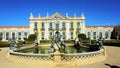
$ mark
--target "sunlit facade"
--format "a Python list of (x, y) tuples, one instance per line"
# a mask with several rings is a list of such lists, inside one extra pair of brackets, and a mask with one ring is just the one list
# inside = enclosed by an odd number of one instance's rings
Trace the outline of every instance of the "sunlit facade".
[(94, 39), (99, 39), (97, 38), (106, 39), (110, 39), (111, 33), (112, 32), (114, 27), (112, 26), (85, 26), (85, 17), (83, 13), (79, 16), (75, 16), (77, 15), (75, 13), (74, 16), (68, 16), (68, 13), (66, 13), (66, 16), (63, 15), (59, 13), (55, 13), (55, 14), (49, 16), (48, 12), (47, 15), (48, 16), (41, 16), (39, 15), (38, 17), (34, 17), (32, 14), (32, 12), (29, 19), (30, 19), (30, 34), (34, 34), (35, 32), (36, 31), (37, 31), (38, 39), (41, 40), (49, 40), (52, 35), (57, 31), (60, 32), (64, 39), (69, 40), (75, 39), (77, 35), (81, 33), (86, 34), (87, 38)]
[(50, 38), (56, 31), (60, 32), (63, 37), (63, 38), (68, 40), (71, 39), (75, 39), (78, 33), (84, 33), (85, 35), (85, 29), (86, 31), (85, 26), (85, 19), (84, 14), (80, 14), (82, 15), (78, 17), (74, 14), (74, 15), (73, 17), (69, 16), (68, 15), (66, 12), (66, 16), (63, 16), (63, 15), (59, 13), (56, 13), (50, 16), (47, 14), (47, 16), (43, 17), (42, 16), (34, 17), (31, 13), (30, 20), (30, 34), (32, 34), (36, 31), (34, 30), (37, 30), (38, 38), (40, 40), (44, 40), (48, 39), (46, 40), (50, 39)]
[(81, 33), (86, 34), (86, 37), (92, 39), (97, 39), (99, 38), (109, 40), (111, 36), (111, 32), (113, 31), (114, 26), (86, 26), (85, 23), (85, 17), (83, 13), (82, 12), (80, 16), (76, 16), (76, 14), (73, 15), (75, 16), (69, 16), (67, 12), (65, 16), (61, 14), (56, 12), (57, 13), (55, 13), (51, 15), (49, 15), (48, 12), (46, 16), (42, 16), (38, 15), (37, 17), (33, 16), (32, 13), (30, 14), (29, 21), (29, 26), (0, 26), (0, 40), (6, 40), (14, 38), (18, 40), (22, 40), (24, 38), (29, 38), (27, 37), (31, 34), (36, 34), (39, 41), (40, 40), (49, 40), (52, 35), (53, 37), (53, 33), (54, 35), (57, 30), (62, 35), (63, 39), (70, 40), (74, 40), (77, 36), (77, 35)]

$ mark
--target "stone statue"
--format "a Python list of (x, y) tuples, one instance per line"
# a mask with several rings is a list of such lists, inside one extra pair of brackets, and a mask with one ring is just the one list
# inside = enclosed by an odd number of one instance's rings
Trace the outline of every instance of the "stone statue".
[(34, 42), (36, 43), (34, 44), (38, 44), (38, 39), (36, 38)]
[(38, 54), (39, 52), (38, 42), (37, 44), (36, 42), (35, 47), (34, 53)]
[[(51, 48), (53, 48), (55, 52), (56, 51), (60, 50), (63, 45), (64, 49), (66, 48), (66, 44), (64, 42), (61, 38), (62, 38), (62, 36), (58, 31), (54, 34), (56, 35), (53, 35), (52, 39)], [(51, 49), (51, 50), (52, 50), (53, 49)]]
[(80, 46), (81, 44), (81, 39), (77, 37), (75, 40), (75, 44)]
[(100, 49), (103, 48), (104, 48), (103, 45), (102, 40), (98, 39), (98, 44)]
[(10, 50), (17, 50), (17, 48), (16, 39), (9, 39), (10, 46)]

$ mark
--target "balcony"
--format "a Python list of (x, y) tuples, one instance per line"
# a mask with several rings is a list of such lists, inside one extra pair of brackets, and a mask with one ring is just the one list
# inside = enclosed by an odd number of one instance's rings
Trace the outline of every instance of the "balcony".
[(81, 28), (77, 28), (77, 30), (81, 30)]
[(44, 31), (45, 29), (46, 28), (41, 28), (41, 31)]
[(36, 32), (39, 30), (36, 28), (33, 29), (35, 33)]
[(74, 28), (70, 28), (71, 31), (75, 29)]
[(56, 28), (57, 31), (61, 29), (57, 28)]
[(53, 28), (49, 28), (49, 30), (53, 30)]
[(66, 30), (66, 28), (62, 28), (61, 30)]

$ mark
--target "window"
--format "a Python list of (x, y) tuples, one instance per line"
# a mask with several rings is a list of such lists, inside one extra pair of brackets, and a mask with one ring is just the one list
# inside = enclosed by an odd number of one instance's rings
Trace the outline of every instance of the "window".
[(88, 34), (88, 38), (91, 38), (90, 33), (89, 31)]
[(93, 32), (93, 38), (96, 39), (96, 32)]
[(51, 33), (50, 31), (49, 36), (52, 36), (52, 32)]
[(52, 38), (52, 32), (49, 32), (49, 38)]
[(0, 32), (0, 40), (2, 40), (2, 36), (3, 36), (2, 32)]
[(9, 38), (9, 32), (6, 32), (6, 40), (10, 39)]
[(73, 28), (73, 23), (74, 22), (70, 23), (70, 28)]
[(62, 28), (65, 28), (65, 22), (62, 23)]
[(59, 23), (56, 23), (56, 29), (59, 29)]
[(18, 32), (18, 39), (21, 40), (21, 32)]
[(24, 32), (24, 36), (26, 40), (27, 37), (27, 32)]
[(15, 39), (15, 33), (12, 33), (12, 39)]
[(43, 21), (42, 25), (42, 29), (44, 29), (45, 26)]
[(65, 39), (65, 32), (61, 33), (63, 34), (63, 38)]
[(73, 39), (73, 32), (71, 32), (71, 39)]
[(49, 26), (52, 30), (53, 27), (52, 26), (52, 23), (50, 23)]
[(99, 38), (102, 39), (102, 32), (99, 32)]
[(77, 25), (77, 28), (80, 28), (80, 23), (78, 21)]
[(35, 22), (34, 25), (34, 29), (37, 29), (37, 22)]
[(105, 39), (109, 38), (107, 37), (109, 36), (107, 30), (105, 33)]
[(42, 32), (42, 41), (44, 38), (44, 32)]

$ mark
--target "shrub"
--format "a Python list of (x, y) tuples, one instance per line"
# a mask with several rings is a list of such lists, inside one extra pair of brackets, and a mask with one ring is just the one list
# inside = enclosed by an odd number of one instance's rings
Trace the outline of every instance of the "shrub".
[(36, 41), (34, 40), (38, 37), (34, 34), (30, 34), (32, 35), (29, 35), (28, 39), (25, 41)]
[(82, 43), (90, 43), (90, 40), (82, 40)]
[(64, 40), (66, 44), (67, 43), (74, 43), (76, 41), (72, 40)]
[(103, 44), (105, 45), (114, 46), (120, 46), (120, 40), (105, 40)]
[(0, 41), (0, 47), (9, 47), (9, 43), (5, 41)]
[(87, 39), (85, 34), (78, 34), (78, 36), (81, 40), (85, 40), (88, 39), (88, 37)]
[(51, 40), (40, 40), (40, 43), (51, 43), (53, 41)]

